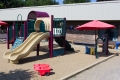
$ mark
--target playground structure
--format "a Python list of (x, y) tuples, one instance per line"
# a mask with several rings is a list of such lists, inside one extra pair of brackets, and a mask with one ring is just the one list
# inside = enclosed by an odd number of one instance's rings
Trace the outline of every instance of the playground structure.
[[(14, 25), (14, 27), (12, 27), (12, 30), (8, 28), (7, 27), (8, 41), (7, 48), (9, 48), (10, 39), (14, 40), (11, 42), (15, 44), (17, 43), (15, 42), (20, 43), (17, 46), (17, 47), (13, 48), (12, 51), (4, 53), (3, 57), (8, 59), (10, 62), (15, 63), (19, 63), (19, 59), (23, 58), (29, 55), (31, 51), (35, 48), (36, 45), (37, 47), (37, 56), (39, 55), (39, 51), (40, 43), (42, 40), (46, 38), (49, 39), (49, 49), (50, 57), (61, 55), (65, 54), (65, 50), (70, 51), (74, 51), (74, 50), (68, 42), (68, 41), (65, 40), (66, 36), (66, 19), (64, 18), (54, 18), (54, 16), (53, 15), (49, 16), (48, 13), (44, 12), (32, 11), (28, 14), (28, 18), (26, 22), (24, 22), (24, 27), (22, 27), (21, 26), (20, 31), (21, 36), (17, 38), (16, 35), (17, 32)], [(58, 43), (60, 47), (58, 48), (53, 48), (53, 40), (54, 38), (57, 43)], [(10, 31), (12, 31), (14, 32), (10, 32), (14, 35), (13, 36), (11, 39), (9, 33)], [(18, 38), (21, 39), (23, 39), (19, 42), (20, 41), (17, 41)], [(23, 44), (22, 41), (23, 40), (24, 40)], [(12, 46), (14, 47), (14, 45)], [(15, 40), (16, 39), (16, 42)]]
[[(24, 24), (22, 24), (22, 16), (20, 13), (17, 17), (17, 22), (13, 22), (13, 25), (9, 26), (7, 26), (7, 49), (11, 48), (10, 47), (10, 44), (14, 45), (14, 43), (18, 43), (14, 41), (18, 41), (15, 39), (21, 39), (19, 38), (23, 39), (23, 37), (25, 41), (26, 37), (26, 26), (24, 21)], [(18, 19), (20, 16), (21, 20), (19, 21), (21, 21), (19, 25), (18, 23), (19, 23)], [(19, 45), (17, 44), (16, 46), (19, 46), (20, 44)], [(19, 33), (20, 33), (20, 34), (19, 35)]]

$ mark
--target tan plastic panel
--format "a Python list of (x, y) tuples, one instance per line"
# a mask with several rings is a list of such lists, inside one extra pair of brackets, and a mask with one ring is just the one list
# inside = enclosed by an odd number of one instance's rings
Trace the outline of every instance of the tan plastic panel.
[(47, 31), (51, 31), (51, 18), (37, 18), (35, 24), (34, 25), (34, 29), (37, 31), (41, 30), (40, 29), (40, 23), (43, 21), (45, 25), (45, 30)]

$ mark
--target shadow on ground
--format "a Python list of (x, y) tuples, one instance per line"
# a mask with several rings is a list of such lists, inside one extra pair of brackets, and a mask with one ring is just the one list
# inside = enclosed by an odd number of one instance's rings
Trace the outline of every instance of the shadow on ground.
[(107, 57), (116, 53), (112, 53), (108, 51), (108, 55), (104, 52), (98, 52), (98, 56), (101, 57)]
[(19, 64), (22, 64), (32, 62), (39, 60), (45, 59), (49, 58), (49, 53), (44, 54), (39, 56), (34, 55), (36, 56), (25, 57), (27, 58), (20, 59)]
[(66, 51), (65, 54), (66, 55), (78, 53), (80, 52), (80, 50), (76, 50), (74, 51)]
[(28, 70), (17, 69), (15, 70), (12, 71), (12, 70), (7, 73), (3, 72), (0, 72), (0, 80), (31, 80), (29, 79), (36, 77), (32, 74), (34, 74), (34, 72), (31, 72)]
[[(45, 59), (50, 58), (50, 57), (49, 53), (44, 54), (39, 56), (32, 56), (21, 59), (20, 58), (19, 64), (22, 64), (32, 62), (39, 60), (41, 60)], [(76, 53), (74, 52), (67, 52), (65, 55), (72, 54)], [(63, 56), (64, 56), (64, 55), (60, 55)]]
[[(50, 56), (48, 46), (41, 46), (40, 48), (40, 52), (44, 52), (46, 53), (39, 56), (35, 56), (37, 55), (28, 57), (21, 59), (20, 58), (19, 64), (22, 64), (31, 62), (39, 60), (41, 60), (45, 59), (50, 58)], [(81, 51), (79, 50), (77, 50), (73, 52), (69, 51), (64, 52), (67, 53), (65, 55), (67, 55), (77, 53)], [(57, 47), (57, 45), (53, 46), (56, 47)], [(33, 50), (36, 51), (36, 50), (37, 49)], [(64, 55), (60, 55), (63, 56), (64, 56)]]
[[(47, 45), (43, 46), (40, 46), (39, 50), (43, 52), (48, 52), (49, 50), (49, 46)], [(59, 45), (53, 44), (53, 48), (59, 47)], [(37, 51), (37, 47), (35, 47), (34, 51)]]
[[(101, 57), (107, 57), (111, 55), (114, 55), (115, 53), (108, 52), (108, 56), (105, 52), (97, 52), (98, 56)], [(90, 54), (85, 54), (88, 55), (92, 55)], [(95, 56), (94, 54), (93, 56)]]

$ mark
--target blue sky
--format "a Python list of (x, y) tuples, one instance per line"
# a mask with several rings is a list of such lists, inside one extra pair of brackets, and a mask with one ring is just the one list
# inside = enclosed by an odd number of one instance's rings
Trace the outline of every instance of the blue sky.
[(91, 0), (91, 2), (96, 2), (96, 0)]
[[(56, 1), (60, 3), (58, 4), (63, 4), (63, 0), (57, 0)], [(96, 2), (96, 0), (89, 0), (92, 2)]]
[(63, 4), (63, 0), (57, 0), (56, 1), (60, 3), (58, 4)]

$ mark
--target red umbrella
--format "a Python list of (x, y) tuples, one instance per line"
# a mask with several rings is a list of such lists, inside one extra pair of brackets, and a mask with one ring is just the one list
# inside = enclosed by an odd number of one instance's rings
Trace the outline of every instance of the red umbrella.
[(77, 27), (74, 29), (83, 30), (95, 30), (95, 50), (96, 58), (98, 58), (98, 54), (96, 54), (97, 52), (97, 48), (96, 44), (97, 46), (96, 37), (96, 30), (104, 29), (108, 29), (115, 28), (115, 26), (107, 23), (96, 20), (92, 20), (94, 21), (91, 21), (87, 23)]
[(75, 28), (75, 29), (82, 30), (93, 30), (106, 29), (115, 28), (115, 26), (107, 23), (96, 20), (92, 20), (94, 21), (91, 21), (82, 25)]
[(8, 25), (6, 22), (0, 21), (0, 25)]

